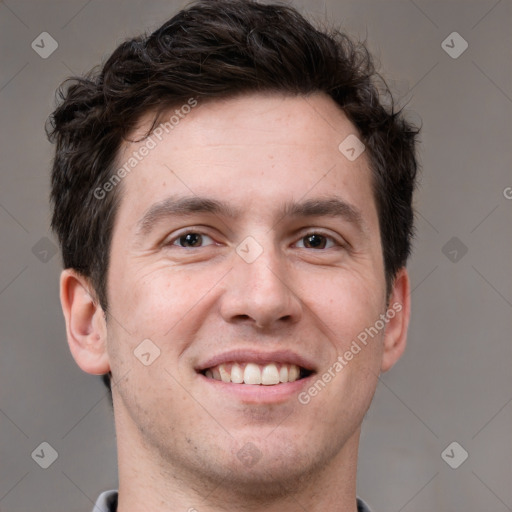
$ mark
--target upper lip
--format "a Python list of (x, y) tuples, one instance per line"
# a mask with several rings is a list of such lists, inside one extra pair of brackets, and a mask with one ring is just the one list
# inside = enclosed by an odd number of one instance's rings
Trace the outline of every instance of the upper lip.
[(273, 362), (287, 364), (292, 364), (313, 372), (315, 371), (315, 365), (307, 358), (289, 350), (265, 351), (250, 349), (234, 349), (214, 356), (199, 364), (195, 368), (196, 372), (201, 372), (205, 370), (219, 365), (224, 363), (233, 362), (251, 362), (261, 364), (267, 364)]

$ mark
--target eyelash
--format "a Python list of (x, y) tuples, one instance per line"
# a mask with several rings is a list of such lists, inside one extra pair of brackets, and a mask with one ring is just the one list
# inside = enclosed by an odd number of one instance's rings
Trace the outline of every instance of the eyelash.
[[(314, 230), (306, 233), (299, 238), (299, 241), (302, 241), (306, 238), (315, 235), (320, 236), (327, 240), (332, 242), (333, 246), (315, 250), (324, 250), (331, 249), (335, 247), (344, 247), (347, 245), (341, 242), (331, 235), (325, 233), (320, 230)], [(193, 249), (202, 248), (205, 246), (195, 247), (185, 247), (181, 246), (177, 243), (181, 238), (185, 237), (190, 234), (194, 234), (203, 237), (207, 237), (213, 241), (212, 237), (204, 233), (199, 230), (191, 230), (180, 233), (164, 244), (166, 246), (171, 246), (179, 247), (185, 249)], [(210, 245), (215, 245), (215, 241), (213, 244), (207, 244)], [(301, 247), (304, 249), (309, 249), (305, 247)], [(313, 250), (316, 248), (309, 248)]]

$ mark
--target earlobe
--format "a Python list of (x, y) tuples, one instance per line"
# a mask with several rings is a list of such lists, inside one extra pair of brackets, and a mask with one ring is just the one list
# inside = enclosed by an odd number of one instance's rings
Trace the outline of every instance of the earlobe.
[(91, 288), (88, 279), (71, 269), (66, 269), (61, 273), (60, 282), (60, 299), (65, 319), (68, 344), (73, 357), (80, 368), (87, 373), (98, 375), (108, 373), (110, 369), (106, 343), (106, 325), (103, 311), (98, 302), (94, 300), (90, 292)]
[(385, 332), (383, 344), (384, 342), (381, 365), (381, 371), (386, 372), (397, 362), (402, 355), (405, 349), (407, 340), (407, 333), (410, 315), (410, 284), (408, 274), (406, 269), (402, 267), (398, 272), (395, 278), (390, 296), (388, 308), (386, 314), (388, 321)]

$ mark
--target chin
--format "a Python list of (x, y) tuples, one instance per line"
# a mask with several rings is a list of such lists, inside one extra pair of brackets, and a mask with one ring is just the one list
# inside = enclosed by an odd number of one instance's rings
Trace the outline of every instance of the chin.
[(305, 445), (304, 441), (291, 442), (290, 437), (286, 440), (276, 438), (264, 439), (256, 443), (249, 441), (232, 450), (230, 455), (226, 452), (220, 464), (216, 464), (216, 469), (204, 467), (204, 471), (212, 474), (212, 470), (217, 474), (217, 485), (226, 492), (236, 493), (248, 500), (259, 500), (266, 499), (271, 500), (298, 492), (320, 474), (334, 456), (332, 448), (320, 447), (316, 451), (312, 445)]
[(317, 471), (317, 465), (300, 465), (297, 460), (265, 460), (261, 459), (252, 467), (232, 467), (228, 477), (224, 480), (220, 487), (231, 493), (235, 492), (246, 499), (260, 501), (264, 498), (270, 501), (295, 493), (303, 489), (307, 482), (311, 482), (311, 478)]

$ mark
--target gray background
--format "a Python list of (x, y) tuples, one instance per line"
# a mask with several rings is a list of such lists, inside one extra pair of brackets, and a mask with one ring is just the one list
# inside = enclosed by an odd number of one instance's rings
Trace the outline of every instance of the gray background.
[[(512, 295), (512, 252), (511, 233), (512, 201), (504, 196), (512, 185), (511, 165), (512, 63), (512, 1), (295, 1), (291, 3), (315, 19), (336, 21), (350, 34), (367, 40), (402, 105), (408, 102), (411, 119), (424, 121), (420, 154), (423, 170), (417, 198), (417, 235), (411, 265), (413, 311), (408, 348), (402, 360), (381, 379), (373, 404), (363, 424), (357, 491), (378, 512), (444, 511), (512, 511), (512, 346), (510, 342)], [(54, 104), (54, 90), (66, 76), (87, 71), (126, 38), (158, 26), (185, 3), (178, 1), (60, 1), (8, 0), (0, 3), (1, 76), (0, 301), (1, 342), (0, 375), (0, 510), (4, 512), (89, 511), (99, 492), (117, 486), (115, 434), (107, 392), (98, 378), (87, 375), (76, 366), (68, 350), (58, 296), (59, 257), (49, 227), (48, 190), (52, 148), (44, 136), (43, 125)], [(47, 469), (42, 469), (30, 455), (45, 440), (58, 452), (58, 459)], [(461, 466), (453, 470), (440, 454), (454, 440), (470, 454)], [(44, 60), (30, 46), (42, 31), (49, 32), (60, 46)], [(440, 45), (455, 30), (470, 44), (467, 50), (455, 60)], [(447, 460), (460, 462), (461, 448), (456, 447)], [(447, 42), (458, 51), (460, 42)]]

